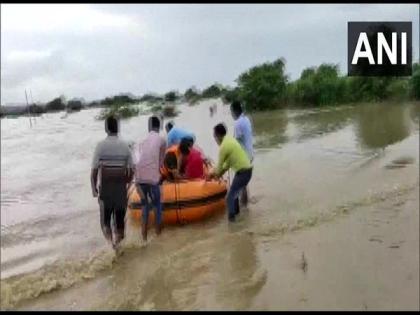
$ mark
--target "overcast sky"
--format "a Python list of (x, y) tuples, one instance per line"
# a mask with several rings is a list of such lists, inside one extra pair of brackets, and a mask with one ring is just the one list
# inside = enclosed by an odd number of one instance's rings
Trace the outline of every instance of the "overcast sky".
[(24, 88), (32, 91), (34, 101), (46, 102), (63, 93), (67, 98), (80, 97), (91, 100), (126, 92), (139, 95), (152, 91), (160, 93), (175, 89), (181, 92), (193, 85), (201, 89), (215, 82), (231, 85), (241, 72), (254, 65), (282, 57), (286, 58), (286, 70), (291, 79), (296, 79), (304, 68), (325, 62), (338, 63), (343, 74), (347, 72), (347, 21), (413, 21), (413, 59), (418, 60), (419, 48), (419, 4), (409, 4), (332, 5), (326, 4), (311, 5), (305, 4), (229, 4), (167, 4), (163, 5), (129, 4), (13, 4), (5, 5), (1, 4), (1, 103), (25, 102)]

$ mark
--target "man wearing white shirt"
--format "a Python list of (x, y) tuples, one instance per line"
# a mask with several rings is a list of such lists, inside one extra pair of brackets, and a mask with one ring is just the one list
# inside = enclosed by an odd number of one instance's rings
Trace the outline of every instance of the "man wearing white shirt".
[[(244, 149), (246, 152), (250, 161), (252, 163), (254, 155), (253, 146), (253, 140), (252, 125), (250, 120), (243, 112), (242, 104), (238, 101), (234, 101), (231, 105), (230, 108), (232, 116), (235, 121), (234, 128), (234, 136)], [(245, 205), (248, 203), (248, 188), (246, 187), (241, 193), (241, 203)]]

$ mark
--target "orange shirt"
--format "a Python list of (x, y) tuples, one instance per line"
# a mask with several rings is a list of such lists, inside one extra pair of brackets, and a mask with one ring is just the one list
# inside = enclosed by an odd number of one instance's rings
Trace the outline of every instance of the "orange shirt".
[[(181, 158), (181, 154), (179, 149), (179, 145), (172, 145), (166, 150), (165, 155), (171, 152), (175, 153), (176, 159), (177, 157), (177, 163), (178, 169), (180, 168)], [(167, 178), (171, 172), (166, 166), (164, 163), (160, 170), (161, 174), (164, 178)]]

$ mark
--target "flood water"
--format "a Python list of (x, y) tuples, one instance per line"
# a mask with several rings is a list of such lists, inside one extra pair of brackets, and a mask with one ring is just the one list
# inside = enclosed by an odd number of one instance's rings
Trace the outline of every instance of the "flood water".
[[(63, 117), (63, 113), (51, 113), (38, 117), (31, 128), (27, 117), (1, 119), (1, 309), (22, 308), (26, 309), (123, 310), (191, 310), (252, 309), (254, 300), (260, 293), (277, 262), (263, 263), (264, 250), (270, 250), (270, 243), (290, 231), (322, 223), (322, 218), (336, 215), (341, 207), (362, 204), (401, 190), (416, 187), (419, 181), (419, 131), (420, 103), (400, 104), (367, 104), (317, 109), (289, 109), (252, 114), (256, 153), (250, 189), (251, 203), (233, 226), (228, 224), (224, 214), (201, 223), (165, 229), (157, 239), (152, 231), (148, 244), (141, 244), (139, 227), (129, 222), (123, 255), (117, 258), (106, 243), (100, 230), (98, 203), (90, 194), (90, 166), (95, 144), (105, 137), (104, 123), (94, 119), (101, 109), (86, 110)], [(228, 132), (232, 133), (233, 122), (227, 107), (217, 100), (209, 100), (192, 107), (180, 105), (181, 114), (174, 119), (176, 124), (195, 131), (198, 145), (216, 161), (218, 148), (212, 136), (212, 127), (223, 120), (228, 126)], [(121, 122), (121, 138), (136, 143), (147, 134), (147, 116), (138, 116)], [(217, 114), (210, 118), (209, 107), (218, 102)]]

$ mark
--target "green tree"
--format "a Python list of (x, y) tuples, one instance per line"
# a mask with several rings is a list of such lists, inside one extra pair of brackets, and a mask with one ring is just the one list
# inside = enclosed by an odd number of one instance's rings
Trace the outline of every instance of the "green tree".
[(111, 97), (107, 97), (99, 102), (103, 105), (110, 106), (114, 105), (127, 104), (133, 104), (138, 102), (138, 101), (135, 97), (128, 94), (122, 94)]
[(409, 83), (406, 79), (402, 78), (388, 77), (348, 77), (347, 92), (348, 98), (353, 102), (363, 101), (366, 102), (374, 102), (383, 101), (387, 99), (394, 98), (398, 99), (405, 98), (407, 95)]
[(169, 91), (171, 92), (167, 92), (164, 96), (165, 101), (169, 102), (173, 102), (177, 100), (178, 98), (177, 92), (175, 91)]
[(187, 101), (190, 101), (199, 98), (200, 94), (197, 88), (193, 86), (194, 87), (191, 87), (185, 91), (184, 96)]
[(163, 97), (157, 95), (151, 94), (145, 94), (138, 100), (141, 102), (149, 102), (153, 103), (161, 101), (163, 101)]
[(65, 105), (62, 98), (61, 97), (57, 97), (59, 98), (56, 98), (46, 104), (46, 110), (49, 111), (58, 111), (63, 110), (65, 109)]
[(222, 100), (225, 103), (231, 103), (235, 100), (241, 100), (239, 87), (238, 89), (236, 86), (236, 88), (230, 89), (225, 89), (223, 93)]
[(83, 108), (83, 104), (81, 100), (74, 99), (69, 101), (68, 101), (67, 105), (67, 109), (73, 111), (78, 111), (82, 109)]
[(386, 99), (395, 100), (403, 100), (408, 99), (409, 93), (409, 81), (406, 79), (399, 78), (399, 79), (392, 80), (387, 86), (385, 91), (385, 95)]
[(248, 110), (263, 110), (276, 108), (285, 101), (287, 77), (284, 72), (285, 68), (285, 60), (281, 58), (271, 63), (266, 63), (256, 66), (241, 74), (236, 81), (237, 81), (239, 90), (239, 95)]
[(41, 114), (46, 112), (45, 108), (39, 105), (34, 103), (29, 106), (28, 110), (30, 114), (37, 114), (35, 115)]
[(209, 98), (220, 97), (222, 93), (222, 89), (220, 85), (216, 83), (203, 90), (202, 95), (203, 98)]
[(343, 100), (343, 95), (345, 91), (345, 83), (339, 76), (338, 65), (332, 64), (321, 64), (318, 68), (312, 67), (303, 70), (300, 77), (288, 90), (288, 95), (296, 102), (303, 105), (321, 106), (324, 105), (336, 104)]
[(420, 100), (420, 64), (418, 63), (413, 64), (412, 75), (409, 81), (409, 92), (411, 96), (412, 97), (416, 100)]

